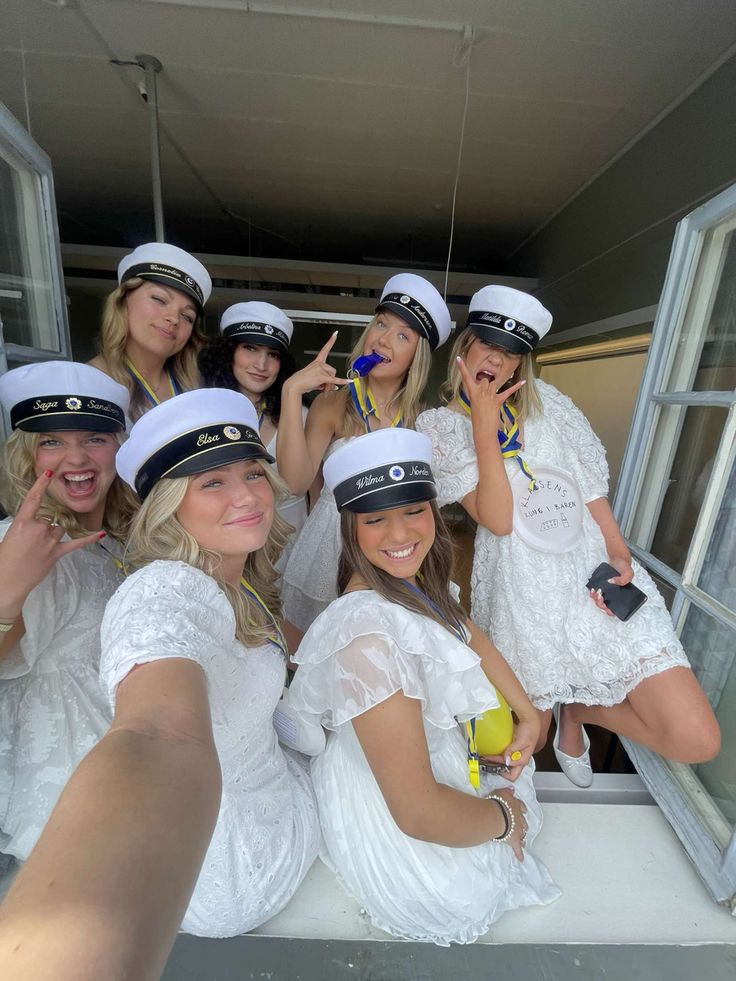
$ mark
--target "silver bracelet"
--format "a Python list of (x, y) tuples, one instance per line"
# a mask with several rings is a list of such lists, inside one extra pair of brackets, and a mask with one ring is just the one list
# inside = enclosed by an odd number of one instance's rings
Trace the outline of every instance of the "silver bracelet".
[(507, 827), (505, 831), (502, 835), (491, 840), (501, 843), (508, 841), (512, 835), (515, 829), (515, 818), (512, 810), (506, 799), (495, 793), (488, 794), (486, 799), (495, 801), (501, 806), (507, 822)]

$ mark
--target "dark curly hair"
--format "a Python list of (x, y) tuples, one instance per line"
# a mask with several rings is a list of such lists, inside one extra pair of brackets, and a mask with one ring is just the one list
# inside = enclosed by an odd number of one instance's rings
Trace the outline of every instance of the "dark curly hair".
[[(239, 391), (239, 386), (232, 370), (234, 353), (240, 341), (221, 336), (201, 350), (198, 356), (198, 365), (205, 387), (225, 388)], [(296, 363), (289, 352), (280, 351), (280, 368), (275, 380), (263, 396), (265, 404), (265, 413), (277, 426), (280, 418), (282, 385), (296, 371)]]

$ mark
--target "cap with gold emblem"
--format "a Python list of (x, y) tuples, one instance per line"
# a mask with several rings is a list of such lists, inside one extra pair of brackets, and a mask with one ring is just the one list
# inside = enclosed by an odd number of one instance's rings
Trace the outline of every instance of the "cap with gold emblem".
[(125, 430), (125, 417), (129, 404), (129, 394), (126, 388), (98, 369), (89, 365), (66, 361), (46, 361), (22, 366), (12, 369), (0, 377), (0, 402), (9, 414), (12, 428), (33, 432), (72, 431), (121, 432)]
[(180, 394), (155, 406), (136, 422), (116, 458), (116, 467), (121, 478), (133, 488), (143, 501), (159, 480), (197, 474), (241, 460), (255, 458), (274, 462), (259, 438), (257, 413), (251, 401), (244, 396), (231, 390), (213, 388), (197, 390)]

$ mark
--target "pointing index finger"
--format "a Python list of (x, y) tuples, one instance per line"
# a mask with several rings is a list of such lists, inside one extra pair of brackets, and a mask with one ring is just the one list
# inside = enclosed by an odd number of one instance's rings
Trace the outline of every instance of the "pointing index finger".
[(53, 471), (47, 470), (41, 473), (28, 492), (18, 510), (16, 516), (25, 519), (34, 519), (41, 504), (43, 497), (53, 475)]
[(316, 356), (315, 360), (318, 361), (325, 362), (335, 342), (339, 332), (335, 330), (324, 346), (320, 350)]

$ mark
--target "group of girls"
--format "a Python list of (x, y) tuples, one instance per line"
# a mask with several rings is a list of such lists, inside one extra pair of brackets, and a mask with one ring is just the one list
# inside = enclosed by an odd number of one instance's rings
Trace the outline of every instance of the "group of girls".
[[(507, 909), (553, 901), (559, 890), (529, 848), (542, 823), (533, 787), (533, 753), (546, 742), (552, 708), (558, 712), (554, 752), (571, 781), (586, 787), (592, 779), (584, 722), (600, 725), (680, 761), (696, 762), (719, 752), (719, 730), (650, 577), (633, 561), (606, 501), (606, 455), (582, 414), (553, 387), (534, 380), (530, 357), (552, 317), (532, 296), (492, 285), (477, 293), (451, 355), (446, 407), (422, 411), (432, 354), (451, 334), (450, 312), (432, 284), (410, 273), (392, 277), (381, 292), (375, 314), (350, 356), (350, 379), (327, 363), (334, 335), (309, 365), (296, 372), (288, 353), (293, 324), (269, 303), (238, 303), (223, 314), (220, 340), (207, 347), (199, 323), (212, 284), (203, 266), (182, 250), (156, 243), (137, 248), (118, 268), (120, 285), (109, 298), (95, 366), (54, 363), (17, 368), (0, 378), (0, 395), (14, 429), (5, 446), (3, 502), (11, 516), (0, 528), (0, 691), (5, 765), (0, 773), (2, 849), (24, 861), (47, 826), (7, 904), (18, 909), (60, 841), (95, 839), (100, 875), (66, 851), (65, 895), (73, 902), (95, 889), (94, 902), (113, 905), (128, 931), (149, 930), (166, 909), (167, 928), (220, 937), (248, 931), (283, 909), (319, 852), (377, 925), (392, 934), (441, 943), (473, 941)], [(477, 524), (470, 619), (452, 595), (452, 541), (437, 507), (458, 501)], [(649, 600), (630, 622), (619, 622), (584, 583), (604, 559), (614, 567), (618, 586), (635, 579)], [(510, 726), (505, 746), (479, 759), (475, 720), (504, 711)], [(139, 896), (140, 854), (153, 865), (167, 857), (174, 864), (164, 904), (154, 888)], [(290, 659), (298, 666), (285, 698), (298, 736), (284, 747), (273, 726)], [(299, 752), (299, 732), (327, 729), (326, 748), (310, 761)], [(321, 472), (325, 487), (308, 517), (305, 496)], [(136, 852), (132, 821), (148, 844)], [(320, 391), (307, 414), (302, 396)]]

